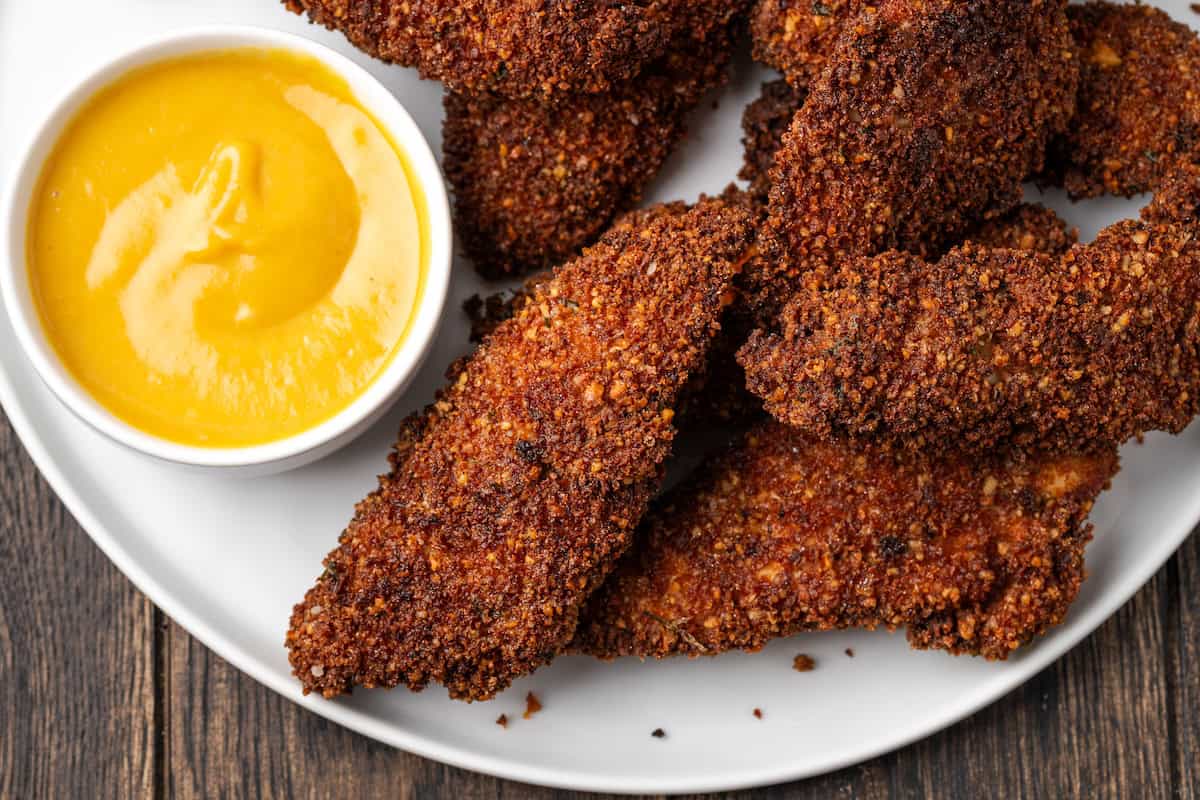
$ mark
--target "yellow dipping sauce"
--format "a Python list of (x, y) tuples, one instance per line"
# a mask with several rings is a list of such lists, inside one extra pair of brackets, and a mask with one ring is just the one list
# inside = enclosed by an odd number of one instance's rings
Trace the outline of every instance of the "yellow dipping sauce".
[(383, 371), (403, 340), (422, 290), (429, 247), (425, 202), (404, 155), (339, 77), (314, 58), (281, 51), (248, 48), (183, 57), (133, 71), (98, 93), (66, 128), (43, 168), (28, 221), (27, 259), (34, 297), (48, 338), (69, 370), (106, 407), (130, 424), (160, 437), (192, 446), (246, 446), (277, 440), (313, 427), (349, 405)]

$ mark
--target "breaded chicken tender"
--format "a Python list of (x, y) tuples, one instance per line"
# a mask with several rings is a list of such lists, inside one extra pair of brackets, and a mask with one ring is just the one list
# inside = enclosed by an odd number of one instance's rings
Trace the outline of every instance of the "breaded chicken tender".
[(423, 77), (441, 81), (454, 92), (494, 92), (510, 97), (544, 96), (564, 92), (598, 92), (638, 75), (646, 65), (663, 55), (682, 33), (702, 42), (714, 31), (722, 31), (745, 0), (588, 0), (584, 2), (561, 2), (557, 0), (283, 0), (285, 6), (328, 28), (342, 32), (352, 44), (375, 58), (419, 69)]
[(325, 561), (325, 572), (294, 609), (286, 641), (293, 670), (306, 689), (331, 697), (360, 686), (421, 688), (436, 680), (457, 699), (484, 700), (552, 658), (572, 636), (581, 606), (626, 548), (659, 479), (674, 436), (674, 404), (690, 373), (702, 363), (751, 233), (744, 210), (719, 200), (706, 200), (691, 209), (677, 203), (628, 215), (586, 253), (559, 270), (459, 368), (434, 404), (406, 422), (388, 472), (365, 500)]
[(788, 83), (803, 90), (819, 77), (842, 30), (868, 3), (864, 0), (758, 0), (751, 14), (750, 26), (754, 59), (783, 73)]
[[(752, 197), (765, 199), (770, 187), (770, 171), (784, 134), (803, 102), (806, 93), (796, 90), (783, 80), (777, 80), (763, 85), (761, 96), (747, 107), (742, 118), (744, 154), (744, 164), (738, 176), (749, 183), (747, 190)], [(1006, 247), (1061, 255), (1079, 238), (1054, 211), (1039, 204), (1023, 203), (998, 216), (988, 212), (963, 238), (983, 247)]]
[(818, 276), (845, 259), (893, 248), (927, 254), (957, 240), (988, 210), (1003, 211), (1020, 201), (1022, 179), (1041, 168), (1049, 135), (1061, 131), (1073, 111), (1077, 73), (1062, 0), (882, 0), (856, 16), (837, 41), (827, 67), (796, 116), (776, 157), (767, 223), (759, 244), (767, 254), (760, 275), (748, 274), (763, 317), (770, 319), (804, 275)]
[(756, 650), (772, 639), (802, 631), (907, 626), (912, 645), (1001, 659), (1062, 620), (1084, 577), (1083, 551), (1092, 534), (1085, 520), (1095, 498), (1117, 471), (1117, 456), (1112, 448), (1092, 455), (1018, 457), (1007, 455), (933, 457), (878, 442), (859, 446), (810, 440), (796, 430), (771, 422), (752, 430), (739, 444), (658, 503), (644, 523), (637, 546), (587, 605), (572, 648), (604, 658), (623, 656), (711, 655), (737, 648)]
[(739, 354), (751, 391), (762, 397), (770, 414), (823, 440), (840, 435), (899, 437), (929, 448), (989, 449), (1010, 440), (1031, 447), (1072, 451), (1118, 444), (1150, 430), (1180, 431), (1200, 409), (1200, 167), (1190, 163), (1169, 178), (1139, 220), (1126, 220), (1104, 229), (1092, 244), (1076, 246), (1060, 257), (966, 246), (933, 263), (895, 252), (845, 263), (825, 289), (804, 290), (784, 311), (781, 334), (755, 333)]
[(462, 95), (451, 93), (445, 96), (444, 169), (455, 199), (455, 225), (467, 255), (481, 273), (490, 278), (548, 268), (561, 263), (598, 238), (617, 214), (635, 205), (685, 133), (685, 117), (707, 91), (725, 83), (732, 39), (727, 34), (721, 41), (687, 52), (672, 53), (632, 80), (604, 93), (565, 96), (550, 104), (540, 99), (512, 100), (492, 94)]
[(1072, 33), (1078, 45), (1081, 73), (1077, 115), (1065, 133), (1051, 144), (1047, 180), (1065, 187), (1073, 198), (1094, 197), (1105, 193), (1127, 196), (1155, 190), (1178, 156), (1189, 154), (1200, 145), (1200, 38), (1192, 28), (1172, 20), (1166, 13), (1152, 6), (1095, 2), (1068, 8)]
[(807, 95), (805, 91), (796, 89), (783, 79), (763, 84), (760, 97), (747, 106), (742, 117), (744, 163), (737, 177), (749, 182), (748, 191), (756, 198), (766, 199), (771, 186), (771, 172), (776, 154), (782, 143), (782, 139)]

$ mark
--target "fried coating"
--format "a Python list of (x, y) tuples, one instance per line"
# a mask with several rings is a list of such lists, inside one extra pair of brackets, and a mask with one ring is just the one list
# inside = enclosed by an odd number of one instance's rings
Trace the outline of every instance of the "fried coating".
[(751, 274), (756, 303), (770, 319), (804, 275), (818, 277), (842, 260), (894, 248), (927, 254), (959, 239), (988, 210), (1004, 211), (1020, 201), (1022, 179), (1041, 168), (1048, 136), (1061, 130), (1073, 112), (1077, 72), (1062, 0), (882, 0), (877, 7), (866, 6), (838, 38), (828, 65), (795, 118), (776, 157), (767, 223), (759, 244), (767, 254), (760, 274)]
[[(782, 145), (782, 139), (796, 113), (803, 103), (806, 94), (793, 88), (786, 81), (778, 80), (763, 84), (760, 97), (748, 106), (743, 115), (742, 122), (745, 151), (744, 164), (738, 176), (749, 183), (747, 190), (754, 198), (765, 200), (770, 188), (770, 173), (776, 153)], [(964, 239), (985, 247), (1006, 247), (1060, 255), (1077, 242), (1078, 236), (1054, 211), (1038, 204), (1022, 203), (1001, 216), (985, 213), (984, 220), (967, 232)]]
[(803, 90), (818, 78), (827, 63), (838, 37), (848, 22), (856, 17), (867, 3), (863, 0), (758, 0), (751, 14), (750, 28), (752, 40), (752, 54), (754, 59), (781, 72), (790, 84)]
[(1062, 257), (964, 246), (933, 264), (900, 252), (847, 262), (825, 289), (804, 290), (785, 311), (780, 334), (755, 333), (739, 354), (750, 387), (773, 416), (824, 440), (838, 435), (899, 437), (929, 448), (989, 449), (1010, 440), (1029, 447), (1073, 451), (1119, 443), (1150, 430), (1181, 431), (1200, 408), (1200, 169), (1191, 163), (1171, 176), (1139, 219), (1122, 221), (1103, 230), (1092, 244), (1074, 246)]
[(375, 58), (419, 69), (422, 77), (439, 80), (454, 92), (493, 92), (510, 97), (535, 97), (567, 92), (600, 92), (637, 75), (646, 65), (665, 54), (681, 34), (703, 43), (712, 32), (723, 31), (744, 0), (589, 0), (585, 2), (559, 2), (555, 0), (282, 0), (290, 11), (306, 15), (313, 22), (343, 33), (352, 44)]
[(748, 182), (748, 191), (757, 198), (767, 199), (771, 184), (771, 176), (775, 155), (781, 145), (783, 136), (807, 95), (805, 91), (796, 89), (783, 79), (763, 84), (760, 97), (747, 106), (742, 117), (744, 163), (737, 177)]
[(493, 94), (445, 95), (444, 170), (455, 200), (455, 225), (466, 253), (484, 277), (495, 278), (549, 268), (572, 256), (599, 236), (619, 213), (635, 205), (685, 133), (685, 117), (706, 92), (726, 82), (732, 38), (726, 34), (719, 42), (688, 52), (673, 53), (639, 76), (606, 93), (565, 96), (554, 103), (508, 99)]
[(1156, 189), (1178, 155), (1194, 152), (1200, 141), (1200, 39), (1189, 26), (1173, 21), (1163, 11), (1149, 6), (1093, 2), (1068, 8), (1072, 33), (1078, 46), (1081, 71), (1077, 115), (1065, 133), (1054, 140), (1049, 151), (1047, 182), (1064, 186), (1073, 198), (1092, 197), (1107, 193), (1126, 197)]
[(698, 472), (698, 477), (658, 502), (643, 524), (638, 544), (587, 606), (572, 648), (604, 658), (623, 656), (711, 655), (735, 648), (758, 650), (771, 639), (803, 631), (906, 626), (913, 646), (1002, 659), (1063, 619), (1084, 578), (1083, 551), (1092, 534), (1085, 520), (1093, 502), (1118, 469), (1114, 449), (1087, 456), (931, 456), (882, 443), (859, 446), (815, 441), (780, 423), (769, 422), (748, 433), (742, 442)]
[(528, 277), (520, 287), (491, 294), (485, 297), (475, 294), (463, 302), (463, 309), (468, 317), (470, 325), (470, 333), (469, 340), (474, 343), (481, 343), (502, 323), (515, 315), (534, 295), (538, 285), (550, 279), (553, 274), (552, 270), (547, 270)]
[(586, 253), (557, 272), (461, 366), (434, 404), (405, 423), (389, 472), (360, 504), (315, 585), (294, 609), (286, 641), (293, 670), (306, 690), (332, 697), (358, 686), (419, 688), (440, 681), (454, 698), (482, 701), (552, 658), (572, 636), (581, 605), (623, 552), (657, 485), (674, 435), (674, 403), (690, 373), (702, 363), (751, 232), (745, 211), (720, 200), (707, 200), (690, 209), (678, 203), (628, 215)]
[(1002, 216), (985, 220), (968, 233), (965, 239), (980, 248), (1007, 248), (1059, 256), (1063, 255), (1078, 242), (1078, 232), (1066, 224), (1054, 211), (1039, 204), (1023, 203)]

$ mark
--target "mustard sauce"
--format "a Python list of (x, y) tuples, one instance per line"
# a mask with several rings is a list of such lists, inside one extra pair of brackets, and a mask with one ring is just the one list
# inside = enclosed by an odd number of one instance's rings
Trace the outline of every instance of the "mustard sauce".
[(46, 334), (67, 368), (99, 402), (125, 421), (149, 433), (183, 444), (217, 447), (250, 446), (291, 436), (329, 419), (363, 393), (402, 344), (422, 292), (428, 257), (428, 222), (422, 194), (403, 153), (339, 77), (315, 59), (284, 51), (239, 49), (171, 59), (131, 72), (96, 94), (66, 128), (43, 168), (28, 218), (27, 257), (34, 297)]

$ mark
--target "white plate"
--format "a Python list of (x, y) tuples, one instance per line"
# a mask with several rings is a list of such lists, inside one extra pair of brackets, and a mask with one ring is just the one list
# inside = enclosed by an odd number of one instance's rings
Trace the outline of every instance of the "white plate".
[[(260, 480), (224, 479), (185, 474), (120, 449), (79, 423), (59, 406), (15, 347), (7, 320), (0, 318), (0, 401), (40, 469), (98, 545), (164, 611), (228, 661), (293, 701), (368, 736), (440, 761), (517, 780), (580, 789), (653, 793), (728, 789), (790, 780), (846, 766), (930, 734), (1000, 697), (1054, 660), (1103, 622), (1161, 566), (1200, 518), (1200, 425), (1177, 438), (1156, 435), (1123, 451), (1125, 468), (1092, 514), (1098, 534), (1086, 557), (1091, 575), (1067, 621), (1034, 647), (1003, 664), (908, 650), (902, 636), (856, 632), (799, 636), (753, 655), (731, 654), (712, 659), (604, 664), (579, 657), (564, 658), (520, 682), (493, 702), (469, 705), (450, 701), (436, 686), (423, 693), (362, 691), (338, 703), (301, 695), (290, 673), (282, 643), (290, 607), (306, 590), (358, 498), (374, 484), (401, 414), (428, 401), (447, 362), (466, 349), (465, 326), (456, 304), (479, 288), (469, 267), (458, 264), (444, 334), (414, 388), (388, 418), (345, 451), (303, 470)], [(419, 82), (412, 71), (377, 64), (349, 48), (339, 37), (306, 25), (270, 0), (71, 2), (0, 4), (0, 154), (7, 171), (15, 150), (51, 102), (87, 64), (162, 28), (231, 21), (261, 24), (314, 36), (352, 56), (396, 91), (438, 150), (441, 112), (439, 85)], [(715, 111), (706, 106), (693, 123), (691, 140), (656, 184), (652, 199), (686, 198), (723, 188), (740, 164), (738, 117), (766, 74), (744, 63)], [(1049, 200), (1089, 237), (1105, 221), (1134, 213), (1137, 204), (1109, 200), (1073, 207), (1056, 197)], [(528, 690), (536, 691), (546, 708), (530, 722), (519, 717)], [(799, 651), (814, 655), (819, 668), (803, 675), (791, 670), (791, 657)], [(1200, 21), (1180, 0), (1164, 4), (1181, 20)], [(493, 722), (502, 711), (514, 720), (506, 731)], [(659, 726), (668, 733), (661, 741), (648, 735)]]

